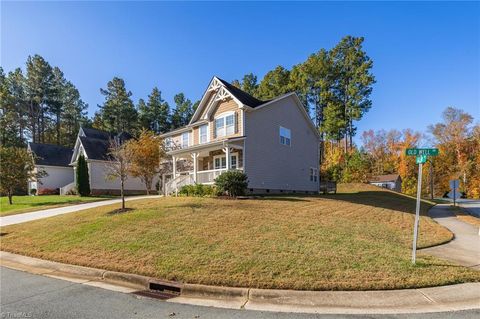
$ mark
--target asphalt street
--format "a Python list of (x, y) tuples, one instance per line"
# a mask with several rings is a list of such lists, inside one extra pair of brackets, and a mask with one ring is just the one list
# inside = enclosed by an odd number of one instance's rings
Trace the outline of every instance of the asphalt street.
[(90, 286), (84, 285), (10, 269), (0, 266), (0, 318), (90, 318), (206, 318), (242, 318), (294, 318), (419, 318), (433, 319), (442, 318), (480, 318), (480, 310), (424, 314), (382, 315), (340, 315), (302, 314), (263, 312), (225, 309), (170, 303), (160, 300), (143, 297), (133, 294), (127, 294)]

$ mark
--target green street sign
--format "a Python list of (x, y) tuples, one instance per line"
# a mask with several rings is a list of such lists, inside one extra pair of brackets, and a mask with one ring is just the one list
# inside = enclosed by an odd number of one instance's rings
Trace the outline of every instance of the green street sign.
[(427, 159), (427, 155), (418, 155), (416, 158), (416, 164), (421, 164), (425, 163)]
[(436, 156), (439, 154), (439, 150), (436, 148), (407, 148), (406, 151), (406, 155), (409, 156), (417, 156), (421, 155), (430, 156)]

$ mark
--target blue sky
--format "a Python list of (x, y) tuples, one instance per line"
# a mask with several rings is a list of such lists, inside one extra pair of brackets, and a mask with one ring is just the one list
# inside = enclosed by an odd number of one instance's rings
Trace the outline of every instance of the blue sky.
[(173, 104), (173, 95), (182, 91), (193, 101), (199, 99), (212, 76), (216, 75), (230, 81), (252, 71), (260, 77), (278, 65), (290, 68), (321, 48), (331, 49), (344, 35), (365, 36), (365, 49), (374, 62), (373, 72), (377, 79), (372, 96), (373, 107), (358, 124), (359, 132), (369, 129), (412, 128), (424, 131), (429, 124), (439, 121), (442, 110), (449, 105), (462, 108), (480, 120), (480, 23), (480, 6), (478, 2), (461, 3), (437, 2), (394, 2), (256, 3), (187, 2), (179, 3), (153, 2), (1, 2), (1, 65), (7, 72), (24, 65), (27, 55), (39, 54), (63, 70), (67, 78), (77, 86), (92, 115), (103, 99), (99, 91), (114, 75), (124, 78), (135, 102), (146, 97), (154, 86), (158, 86), (166, 100)]

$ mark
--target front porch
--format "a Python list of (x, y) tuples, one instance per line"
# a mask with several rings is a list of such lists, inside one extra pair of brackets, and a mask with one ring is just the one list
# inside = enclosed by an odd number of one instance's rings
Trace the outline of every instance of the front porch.
[(167, 184), (166, 192), (176, 190), (182, 186), (192, 184), (213, 184), (215, 179), (224, 172), (230, 170), (239, 170), (243, 171), (244, 161), (244, 139), (236, 139), (207, 143), (168, 152), (172, 157), (172, 178)]

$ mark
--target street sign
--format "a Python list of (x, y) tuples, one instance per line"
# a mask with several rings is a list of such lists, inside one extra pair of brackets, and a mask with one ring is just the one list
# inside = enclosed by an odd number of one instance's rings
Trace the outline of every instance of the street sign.
[(421, 155), (432, 156), (437, 156), (439, 152), (440, 151), (436, 148), (407, 148), (406, 151), (406, 155), (409, 156), (417, 156)]
[(449, 185), (450, 183), (450, 187), (451, 191), (446, 195), (450, 198), (453, 199), (454, 207), (456, 204), (456, 199), (460, 198), (461, 196), (461, 194), (459, 190), (459, 180), (450, 180)]
[(427, 155), (418, 155), (416, 158), (416, 164), (421, 164), (425, 163), (427, 159)]
[(416, 260), (416, 252), (418, 236), (419, 217), (420, 209), (421, 193), (422, 177), (422, 173), (423, 165), (427, 160), (428, 156), (437, 156), (440, 151), (436, 148), (406, 148), (406, 156), (416, 156), (416, 164), (419, 164), (418, 176), (417, 181), (417, 188), (416, 209), (414, 225), (414, 230), (412, 252), (412, 263), (415, 264)]
[(459, 182), (461, 181), (457, 180), (450, 180), (449, 182), (450, 188), (451, 190), (458, 189), (459, 187)]

